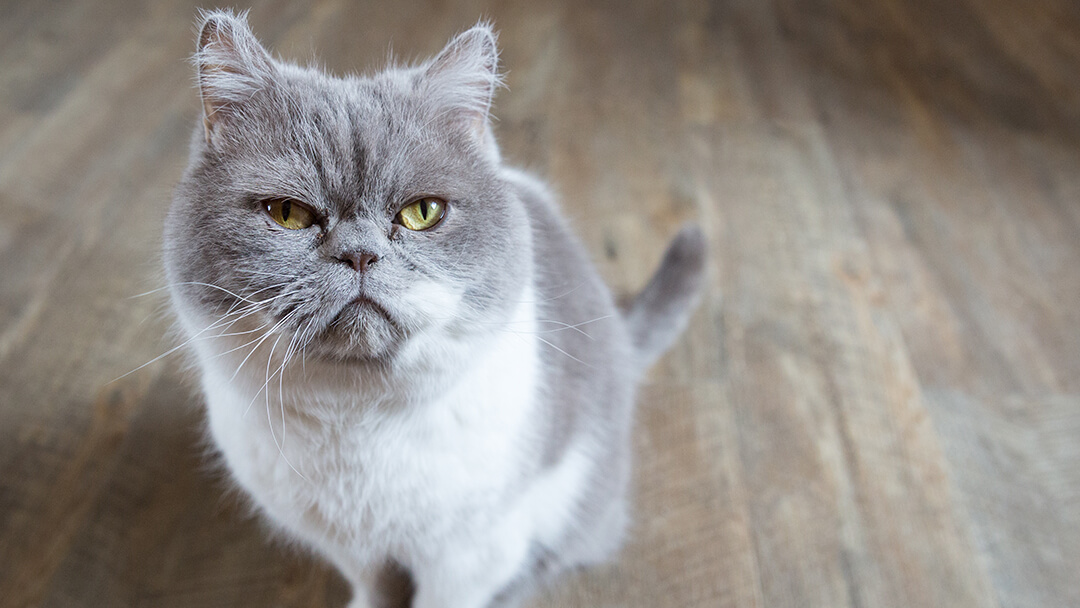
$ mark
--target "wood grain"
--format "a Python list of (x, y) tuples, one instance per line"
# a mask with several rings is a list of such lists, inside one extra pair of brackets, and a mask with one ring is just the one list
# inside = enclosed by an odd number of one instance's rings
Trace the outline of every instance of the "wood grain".
[[(669, 237), (684, 220), (701, 223), (713, 247), (707, 295), (687, 334), (651, 374), (640, 392), (634, 536), (616, 563), (573, 574), (535, 600), (532, 606), (1028, 607), (1080, 605), (1080, 146), (1080, 8), (1067, 0), (911, 0), (679, 0), (671, 3), (462, 0), (444, 3), (265, 2), (250, 4), (253, 28), (279, 55), (344, 73), (378, 68), (390, 47), (403, 59), (430, 55), (452, 34), (486, 16), (497, 23), (509, 87), (497, 100), (498, 131), (506, 157), (551, 179), (605, 277), (620, 295), (642, 286)], [(199, 109), (189, 66), (196, 6), (185, 2), (19, 1), (0, 6), (0, 458), (0, 606), (344, 606), (350, 593), (340, 577), (316, 559), (272, 539), (205, 454), (199, 397), (181, 356), (153, 360), (174, 345), (161, 294), (133, 297), (162, 286), (159, 256), (161, 223)]]

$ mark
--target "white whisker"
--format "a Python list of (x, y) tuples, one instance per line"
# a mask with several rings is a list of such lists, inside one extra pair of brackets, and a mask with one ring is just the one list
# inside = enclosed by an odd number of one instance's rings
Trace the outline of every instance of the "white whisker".
[(568, 353), (564, 350), (555, 345), (541, 337), (537, 336), (534, 337), (557, 351), (579, 363), (591, 369), (597, 369), (595, 367)]

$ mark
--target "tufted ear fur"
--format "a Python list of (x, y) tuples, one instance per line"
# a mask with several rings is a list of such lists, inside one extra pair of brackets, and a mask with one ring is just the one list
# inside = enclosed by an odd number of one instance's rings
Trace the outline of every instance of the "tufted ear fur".
[(490, 110), (495, 91), (502, 83), (498, 68), (498, 51), (495, 34), (489, 24), (481, 23), (455, 37), (439, 54), (422, 68), (421, 81), (425, 97), (438, 107), (439, 114), (461, 127), (483, 144), (494, 147), (494, 140), (490, 132)]
[(251, 32), (245, 13), (235, 15), (228, 11), (212, 11), (204, 14), (194, 61), (198, 71), (198, 81), (203, 104), (206, 141), (213, 148), (218, 148), (224, 135), (222, 131), (242, 110), (242, 104), (272, 80), (275, 68), (272, 58)]

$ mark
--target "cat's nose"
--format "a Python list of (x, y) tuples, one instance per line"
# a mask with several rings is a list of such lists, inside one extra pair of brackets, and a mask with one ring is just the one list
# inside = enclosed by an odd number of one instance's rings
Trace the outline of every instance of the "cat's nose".
[(337, 257), (337, 259), (351, 266), (356, 272), (363, 272), (378, 261), (378, 257), (374, 254), (363, 252), (348, 252)]

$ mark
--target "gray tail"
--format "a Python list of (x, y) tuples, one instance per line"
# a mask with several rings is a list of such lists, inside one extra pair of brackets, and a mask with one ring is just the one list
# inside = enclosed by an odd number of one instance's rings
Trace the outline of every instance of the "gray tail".
[(707, 246), (704, 235), (698, 226), (685, 225), (668, 247), (659, 268), (642, 291), (634, 298), (625, 311), (625, 317), (642, 369), (647, 368), (666, 351), (685, 327), (697, 303), (703, 286)]

